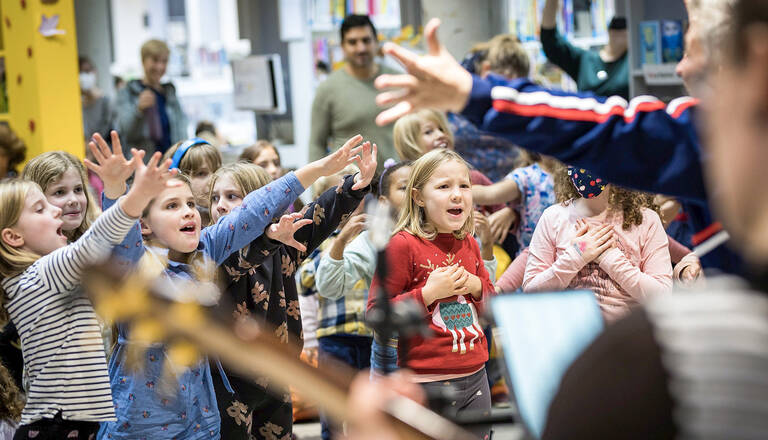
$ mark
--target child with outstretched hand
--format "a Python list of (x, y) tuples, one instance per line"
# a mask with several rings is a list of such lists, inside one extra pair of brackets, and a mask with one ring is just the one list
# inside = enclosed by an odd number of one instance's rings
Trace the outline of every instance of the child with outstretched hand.
[[(279, 341), (291, 343), (297, 359), (301, 350), (302, 338), (302, 325), (295, 273), (304, 258), (315, 250), (354, 211), (368, 191), (368, 187), (376, 169), (376, 146), (366, 141), (356, 162), (360, 172), (342, 177), (336, 186), (324, 192), (316, 201), (309, 204), (300, 212), (282, 216), (279, 222), (268, 227), (266, 233), (232, 254), (223, 262), (225, 294), (233, 317), (256, 317), (272, 326)], [(271, 439), (273, 435), (288, 436), (292, 433), (292, 402), (287, 390), (276, 389), (266, 380), (255, 383), (232, 370), (216, 364), (220, 374), (214, 373), (213, 379), (219, 410), (222, 415), (222, 437), (229, 439)], [(251, 163), (238, 163), (222, 167), (213, 175), (210, 204), (213, 222), (221, 222), (241, 210), (246, 195), (266, 185), (272, 184), (272, 179), (265, 169)], [(362, 137), (356, 136), (347, 142), (353, 145), (360, 143)]]
[[(114, 251), (116, 255), (129, 264), (138, 264), (139, 270), (164, 277), (167, 281), (163, 294), (172, 299), (185, 301), (194, 300), (213, 306), (217, 298), (200, 294), (216, 290), (204, 287), (213, 287), (217, 268), (231, 255), (262, 236), (266, 227), (315, 180), (321, 176), (338, 171), (350, 163), (361, 160), (356, 156), (364, 148), (356, 147), (357, 143), (349, 142), (337, 151), (245, 196), (240, 206), (211, 226), (203, 228), (189, 179), (182, 175), (175, 177), (176, 186), (162, 190), (141, 213), (141, 222)], [(165, 364), (171, 362), (162, 344), (153, 345), (148, 349), (140, 371), (130, 370), (125, 364), (126, 354), (132, 341), (126, 327), (119, 326), (118, 344), (110, 361), (110, 374), (117, 421), (103, 425), (99, 437), (118, 439), (139, 437), (200, 439), (220, 438), (221, 419), (215, 396), (209, 363), (205, 359), (188, 368), (175, 366), (177, 374), (174, 384), (166, 384), (173, 392), (168, 396), (160, 392)], [(92, 145), (102, 153), (93, 155), (101, 167), (91, 167), (105, 182), (105, 207), (114, 204), (112, 199), (126, 184), (119, 180), (127, 175), (128, 162), (122, 155), (118, 142), (111, 152), (106, 144)], [(188, 282), (196, 282), (197, 289), (189, 289)]]
[(84, 269), (105, 259), (113, 246), (123, 240), (154, 196), (176, 187), (168, 162), (158, 165), (159, 153), (153, 156), (145, 166), (142, 160), (145, 152), (132, 150), (133, 157), (129, 166), (135, 174), (134, 185), (128, 193), (105, 211), (81, 237), (70, 245), (63, 231), (62, 210), (50, 204), (36, 183), (23, 180), (13, 180), (0, 184), (0, 274), (4, 299), (3, 312), (7, 312), (19, 331), (28, 383), (27, 400), (15, 439), (34, 438), (43, 431), (48, 439), (92, 439), (101, 423), (116, 420), (101, 332), (93, 306), (81, 290), (80, 281)]

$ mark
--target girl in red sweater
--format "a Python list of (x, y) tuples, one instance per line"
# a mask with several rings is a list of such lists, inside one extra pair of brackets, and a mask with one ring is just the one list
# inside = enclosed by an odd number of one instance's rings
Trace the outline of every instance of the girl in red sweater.
[[(430, 336), (409, 338), (406, 348), (399, 346), (399, 366), (413, 369), (415, 380), (428, 389), (451, 386), (457, 390), (452, 406), (457, 412), (490, 408), (491, 400), (484, 365), (488, 358), (487, 342), (478, 321), (478, 312), (486, 295), (490, 295), (494, 290), (483, 262), (478, 245), (473, 236), (473, 204), (468, 165), (457, 153), (444, 149), (437, 149), (427, 153), (413, 163), (406, 192), (410, 196), (406, 200), (387, 250), (388, 274), (384, 281), (375, 278), (372, 284), (368, 301), (368, 311), (375, 306), (377, 289), (382, 283), (393, 302), (410, 300), (418, 303), (431, 330)], [(402, 364), (402, 359), (407, 359), (407, 365)]]

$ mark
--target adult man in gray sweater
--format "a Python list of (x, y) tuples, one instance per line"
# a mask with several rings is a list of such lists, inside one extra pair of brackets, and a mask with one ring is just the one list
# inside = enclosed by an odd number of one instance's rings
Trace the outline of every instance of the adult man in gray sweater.
[(360, 133), (365, 139), (376, 143), (378, 147), (378, 168), (382, 169), (384, 161), (388, 158), (397, 158), (392, 141), (392, 125), (376, 126), (375, 117), (380, 111), (375, 102), (377, 91), (373, 84), (374, 78), (383, 73), (394, 73), (394, 71), (374, 61), (379, 48), (376, 29), (367, 15), (348, 15), (341, 24), (341, 44), (346, 62), (344, 66), (330, 74), (328, 78), (318, 86), (312, 108), (311, 131), (309, 150), (309, 161), (313, 161), (328, 155), (329, 141), (332, 149), (337, 149), (349, 138)]

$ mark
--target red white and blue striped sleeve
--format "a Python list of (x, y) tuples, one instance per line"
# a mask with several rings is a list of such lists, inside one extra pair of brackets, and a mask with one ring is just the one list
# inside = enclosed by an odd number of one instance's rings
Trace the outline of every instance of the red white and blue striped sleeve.
[(701, 163), (702, 155), (694, 117), (697, 100), (687, 97), (678, 98), (667, 104), (653, 97), (642, 95), (629, 102), (618, 96), (606, 98), (584, 93), (574, 93), (545, 89), (525, 79), (508, 80), (490, 74), (485, 80), (474, 76), (472, 93), (463, 114), (484, 131), (495, 133), (526, 149), (553, 156), (566, 163), (585, 168), (613, 183), (632, 188), (657, 193), (662, 193), (694, 201), (704, 201), (706, 197)]

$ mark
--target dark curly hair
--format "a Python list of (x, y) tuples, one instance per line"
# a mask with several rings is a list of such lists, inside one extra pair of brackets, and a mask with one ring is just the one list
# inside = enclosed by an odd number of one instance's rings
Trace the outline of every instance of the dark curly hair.
[[(658, 214), (659, 210), (657, 205), (653, 201), (653, 197), (649, 194), (643, 192), (631, 190), (616, 185), (610, 184), (605, 190), (609, 192), (608, 197), (608, 212), (611, 214), (621, 214), (623, 219), (622, 224), (622, 229), (627, 230), (634, 226), (642, 224), (643, 219), (642, 208), (648, 208), (654, 211)], [(567, 173), (567, 167), (563, 165), (558, 167), (554, 173), (554, 186), (557, 202), (567, 205), (574, 200), (582, 197), (576, 189)]]
[(9, 370), (0, 362), (0, 420), (19, 422), (24, 405), (24, 400), (21, 393), (14, 380)]
[[(17, 175), (18, 171), (17, 167), (25, 160), (27, 148), (22, 140), (6, 125), (0, 123), (0, 155), (6, 156), (8, 159), (8, 172)], [(0, 176), (1, 179), (7, 176)]]

